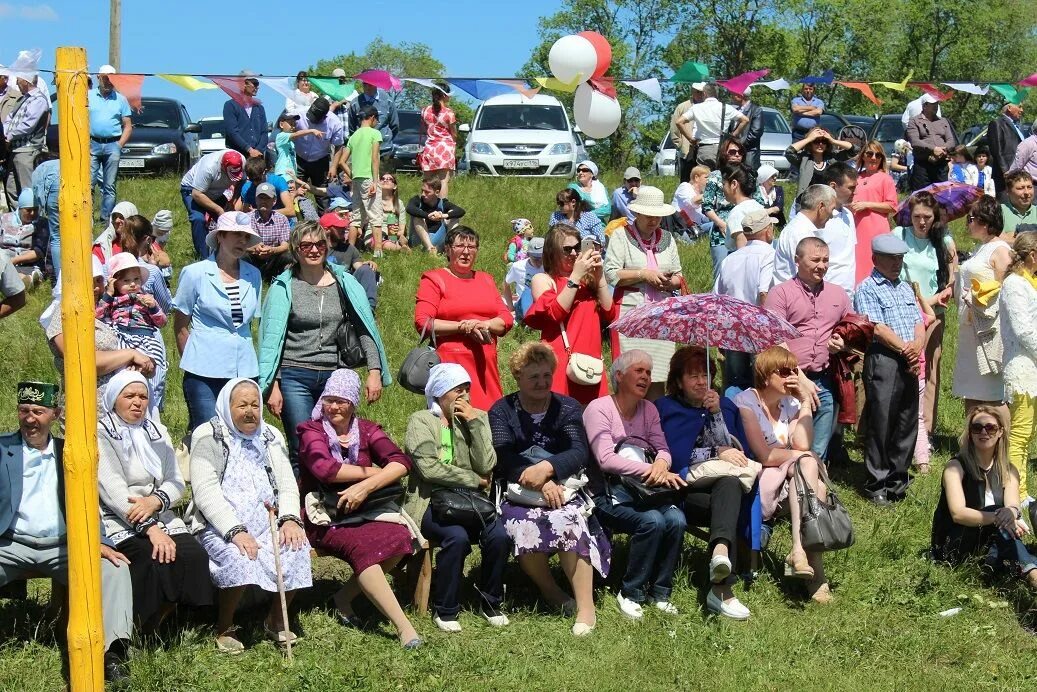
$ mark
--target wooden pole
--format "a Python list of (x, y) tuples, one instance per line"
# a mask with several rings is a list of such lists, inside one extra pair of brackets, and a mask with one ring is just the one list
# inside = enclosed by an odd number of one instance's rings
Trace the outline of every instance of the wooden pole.
[(117, 72), (120, 70), (121, 54), (121, 0), (110, 0), (110, 19), (109, 42), (109, 64), (113, 66)]
[(100, 542), (98, 513), (96, 376), (94, 303), (91, 253), (92, 207), (88, 134), (87, 85), (87, 60), (83, 47), (58, 47), (56, 56), (61, 178), (59, 200), (62, 252), (62, 320), (64, 341), (65, 425), (64, 467), (69, 589), (69, 620), (67, 633), (71, 690), (76, 691), (103, 691), (103, 635), (100, 578)]

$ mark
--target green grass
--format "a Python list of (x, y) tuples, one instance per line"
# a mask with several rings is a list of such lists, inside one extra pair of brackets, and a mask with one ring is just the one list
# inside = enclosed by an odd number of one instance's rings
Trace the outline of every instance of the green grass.
[[(598, 592), (598, 627), (591, 637), (577, 641), (568, 633), (571, 622), (536, 608), (536, 592), (513, 562), (507, 577), (511, 627), (495, 631), (471, 613), (462, 613), (463, 635), (441, 635), (426, 617), (415, 621), (428, 646), (412, 654), (400, 650), (388, 626), (381, 623), (366, 633), (342, 629), (323, 606), (348, 567), (324, 557), (315, 562), (315, 587), (302, 598), (302, 620), (309, 636), (296, 647), (296, 663), (290, 668), (270, 644), (261, 642), (253, 619), (246, 633), (253, 644), (243, 656), (230, 660), (215, 653), (205, 622), (187, 622), (159, 645), (147, 645), (133, 656), (133, 690), (534, 689), (610, 690), (645, 689), (967, 689), (978, 690), (1031, 689), (1037, 643), (1028, 630), (1034, 623), (1033, 599), (1020, 584), (983, 581), (974, 569), (952, 570), (927, 562), (925, 555), (945, 450), (937, 458), (933, 476), (915, 481), (906, 500), (894, 509), (875, 509), (854, 492), (864, 478), (859, 449), (853, 448), (854, 465), (833, 470), (859, 536), (853, 549), (829, 556), (827, 568), (837, 600), (827, 608), (805, 602), (801, 588), (780, 579), (780, 560), (790, 547), (787, 527), (778, 528), (761, 576), (751, 587), (737, 586), (737, 594), (754, 614), (747, 624), (705, 619), (700, 607), (707, 587), (705, 545), (688, 537), (673, 600), (682, 612), (677, 619), (651, 613), (637, 625), (620, 617), (613, 596), (625, 563), (625, 541), (617, 541), (613, 577)], [(528, 216), (541, 234), (562, 181), (465, 178), (451, 184), (452, 198), (469, 210), (466, 219), (483, 237), (478, 267), (501, 277), (511, 217)], [(0, 602), (0, 690), (60, 690), (60, 657), (49, 621), (42, 622), (47, 583), (32, 582), (29, 602)], [(13, 384), (24, 377), (53, 378), (52, 360), (36, 318), (49, 299), (49, 289), (39, 288), (22, 311), (0, 323), (5, 356), (0, 362), (0, 429), (14, 429)], [(410, 323), (419, 273), (443, 263), (420, 252), (384, 258), (379, 320), (394, 368), (417, 338)], [(171, 249), (177, 267), (189, 261), (190, 235), (175, 179), (121, 179), (118, 192), (150, 217), (159, 207), (173, 210), (176, 221)], [(422, 405), (421, 399), (394, 386), (362, 414), (380, 421), (395, 438), (401, 440), (408, 414)], [(944, 388), (939, 425), (942, 444), (957, 436), (963, 419), (962, 405), (950, 395), (956, 325), (951, 314), (944, 356)], [(683, 267), (692, 290), (707, 290), (711, 270), (706, 246), (681, 246)], [(184, 434), (187, 418), (176, 367), (171, 367), (165, 419), (175, 436)], [(537, 335), (519, 328), (500, 343), (502, 361), (520, 343)], [(417, 179), (404, 177), (403, 194), (408, 197), (417, 190)], [(940, 618), (939, 611), (961, 605), (957, 617)], [(670, 195), (674, 181), (655, 181)], [(965, 239), (955, 227), (960, 247)]]

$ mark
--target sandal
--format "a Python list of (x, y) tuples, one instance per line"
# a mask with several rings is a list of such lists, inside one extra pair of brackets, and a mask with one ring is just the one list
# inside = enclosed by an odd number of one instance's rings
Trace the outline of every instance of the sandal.
[(215, 639), (215, 647), (221, 653), (231, 655), (238, 655), (243, 653), (245, 649), (244, 645), (236, 636), (238, 629), (237, 627), (231, 627), (224, 632), (217, 635)]
[(266, 636), (279, 646), (285, 646), (289, 641), (294, 645), (298, 637), (288, 629), (277, 631), (272, 630), (268, 623), (264, 621), (263, 626)]
[(824, 581), (818, 584), (813, 584), (808, 585), (808, 592), (811, 599), (816, 603), (824, 605), (831, 603), (833, 597), (828, 581)]
[(785, 558), (785, 563), (787, 567), (785, 572), (786, 576), (803, 579), (810, 579), (814, 577), (814, 569), (810, 566), (805, 554), (801, 553), (797, 556), (795, 553), (791, 553)]

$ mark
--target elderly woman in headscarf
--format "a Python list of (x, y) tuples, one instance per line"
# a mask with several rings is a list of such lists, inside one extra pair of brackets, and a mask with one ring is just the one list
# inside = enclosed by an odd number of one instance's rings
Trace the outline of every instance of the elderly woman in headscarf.
[(405, 508), (409, 515), (419, 519), (421, 534), (440, 546), (432, 581), (434, 622), (440, 630), (453, 633), (460, 632), (458, 595), (461, 584), (465, 559), (476, 541), (480, 544), (482, 560), (476, 587), (480, 596), (482, 616), (494, 627), (504, 627), (510, 623), (500, 609), (503, 598), (503, 574), (508, 555), (509, 539), (503, 524), (495, 515), (487, 520), (480, 515), (478, 523), (463, 525), (446, 519), (442, 510), (448, 497), (460, 498), (475, 509), (490, 486), (490, 478), (497, 461), (487, 413), (473, 407), (469, 401), (470, 378), (464, 367), (454, 363), (440, 363), (431, 369), (425, 390), (427, 410), (416, 412), (409, 417), (405, 440), (405, 450), (412, 459), (417, 472), (411, 476)]
[[(299, 495), (282, 434), (262, 421), (262, 400), (257, 383), (249, 379), (234, 378), (223, 387), (217, 398), (215, 416), (193, 432), (190, 462), (194, 511), (191, 526), (209, 557), (209, 569), (213, 583), (219, 590), (216, 648), (223, 653), (234, 655), (242, 653), (245, 647), (235, 633), (234, 614), (246, 587), (257, 586), (268, 593), (278, 591), (274, 549), (275, 537), (271, 534), (269, 510), (277, 511), (277, 544), (288, 603), (298, 589), (312, 586), (309, 546), (301, 524)], [(297, 637), (283, 621), (279, 599), (273, 599), (263, 625), (267, 635), (280, 645)]]
[(189, 533), (186, 526), (172, 509), (182, 498), (185, 487), (166, 427), (148, 418), (149, 390), (147, 381), (138, 371), (122, 370), (109, 380), (103, 396), (103, 412), (98, 423), (99, 466), (98, 475), (101, 512), (105, 533), (128, 559), (133, 586), (135, 616), (146, 632), (153, 632), (177, 605), (208, 606), (213, 602), (205, 552)]
[(112, 212), (109, 216), (109, 223), (105, 230), (98, 236), (94, 240), (92, 252), (103, 264), (114, 254), (123, 251), (123, 230), (129, 217), (138, 215), (138, 209), (133, 203), (126, 201), (121, 201), (113, 207)]
[(388, 436), (377, 423), (359, 417), (356, 413), (361, 397), (361, 379), (354, 370), (340, 369), (332, 373), (312, 411), (310, 420), (297, 427), (300, 444), (300, 484), (307, 501), (304, 514), (306, 530), (312, 544), (323, 552), (341, 558), (350, 566), (353, 575), (333, 597), (339, 622), (346, 627), (358, 626), (352, 603), (362, 592), (393, 623), (404, 649), (418, 648), (423, 643), (402, 609), (386, 578), (401, 559), (412, 554), (416, 532), (413, 522), (403, 515), (398, 503), (404, 493), (399, 481), (411, 471), (412, 461)]

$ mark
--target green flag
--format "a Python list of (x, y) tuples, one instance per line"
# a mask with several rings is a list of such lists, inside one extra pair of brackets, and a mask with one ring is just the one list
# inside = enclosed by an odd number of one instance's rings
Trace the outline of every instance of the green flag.
[(704, 81), (709, 77), (709, 70), (706, 65), (698, 62), (690, 61), (686, 61), (670, 79), (671, 82), (678, 83), (690, 83)]
[(311, 77), (310, 82), (314, 87), (333, 101), (340, 101), (345, 99), (356, 91), (355, 81), (348, 81), (344, 84), (340, 84), (338, 78), (323, 78)]
[(1013, 85), (1005, 83), (1000, 83), (996, 84), (989, 84), (989, 88), (996, 92), (1006, 99), (1009, 103), (1016, 104), (1022, 103), (1028, 95), (1029, 89), (1024, 88), (1018, 89)]

